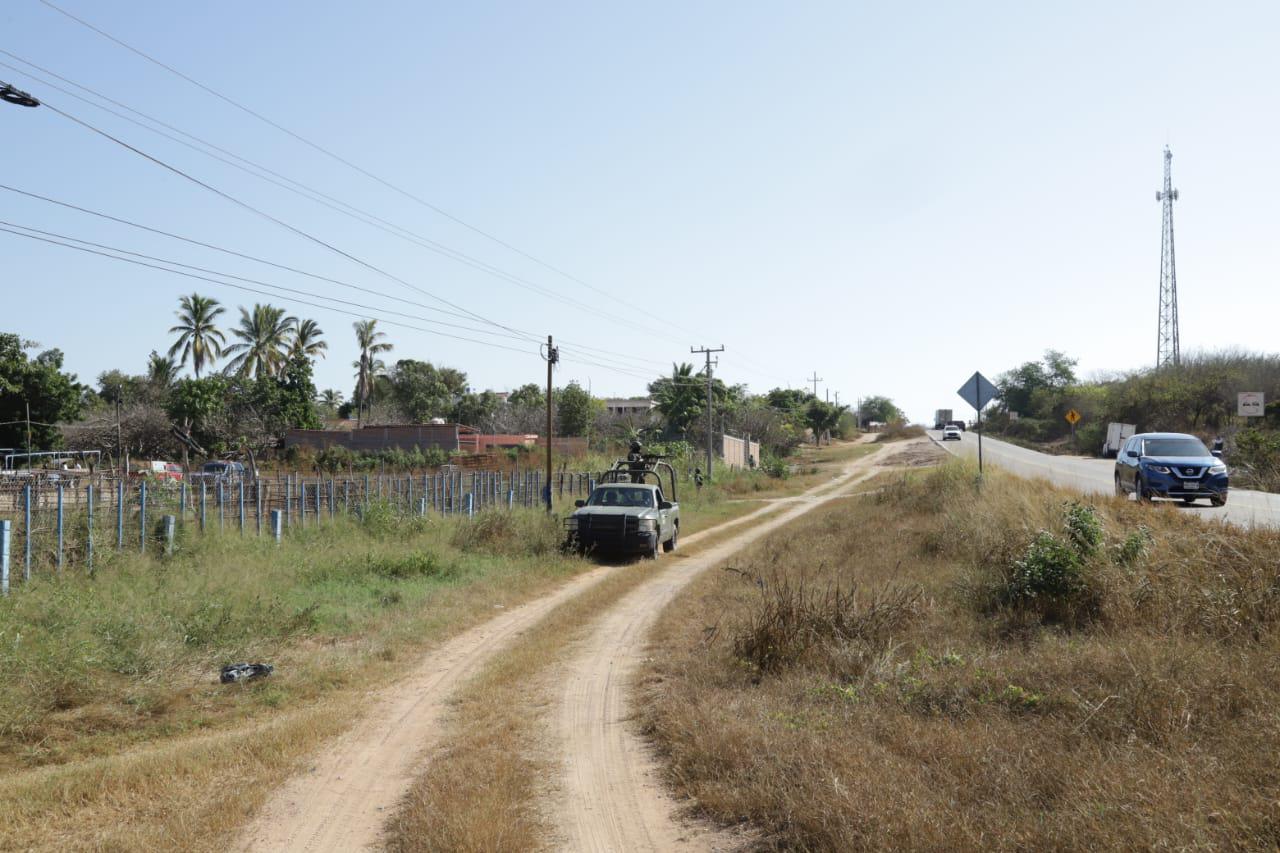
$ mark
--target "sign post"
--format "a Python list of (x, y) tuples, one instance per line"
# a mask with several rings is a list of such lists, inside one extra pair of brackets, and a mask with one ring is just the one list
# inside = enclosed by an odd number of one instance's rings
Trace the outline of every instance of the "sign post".
[(979, 471), (980, 475), (983, 470), (982, 429), (982, 421), (981, 417), (982, 409), (998, 394), (998, 389), (984, 376), (980, 372), (976, 372), (959, 388), (957, 394), (977, 410), (976, 427), (978, 434), (978, 451)]
[(1080, 413), (1073, 408), (1068, 410), (1065, 416), (1066, 421), (1070, 424), (1071, 430), (1071, 435), (1073, 448), (1076, 448), (1076, 425), (1081, 419)]

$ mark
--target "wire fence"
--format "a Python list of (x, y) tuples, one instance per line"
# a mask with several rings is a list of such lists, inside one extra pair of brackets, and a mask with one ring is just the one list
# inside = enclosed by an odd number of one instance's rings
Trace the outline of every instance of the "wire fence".
[[(74, 569), (92, 573), (105, 552), (171, 553), (177, 534), (236, 533), (241, 536), (276, 536), (365, 511), (371, 503), (385, 504), (400, 514), (470, 516), (477, 512), (540, 506), (546, 499), (545, 475), (540, 471), (452, 471), (431, 474), (328, 477), (297, 474), (255, 479), (134, 479), (105, 474), (53, 478), (41, 476), (0, 480), (0, 594), (43, 573), (59, 574)], [(550, 490), (559, 499), (589, 494), (599, 476), (593, 472), (554, 472)]]

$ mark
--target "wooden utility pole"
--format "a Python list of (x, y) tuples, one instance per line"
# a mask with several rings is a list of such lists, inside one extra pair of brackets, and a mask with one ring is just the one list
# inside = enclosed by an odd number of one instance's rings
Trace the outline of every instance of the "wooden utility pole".
[(723, 352), (726, 348), (722, 345), (717, 348), (697, 348), (691, 347), (691, 353), (698, 354), (705, 354), (706, 360), (707, 388), (707, 446), (706, 450), (707, 460), (706, 481), (710, 482), (712, 477), (713, 459), (713, 429), (714, 425), (713, 408), (712, 360), (710, 356), (714, 353)]
[(811, 378), (806, 379), (806, 382), (812, 382), (814, 387), (813, 388), (813, 395), (816, 399), (817, 393), (816, 395), (817, 383), (825, 380), (818, 376), (815, 369), (814, 374)]
[(552, 450), (553, 426), (553, 367), (558, 361), (558, 351), (553, 345), (553, 337), (549, 334), (544, 357), (547, 363), (546, 422), (546, 437), (547, 443), (546, 462), (545, 503), (548, 514), (552, 512), (552, 488), (551, 484), (553, 473)]

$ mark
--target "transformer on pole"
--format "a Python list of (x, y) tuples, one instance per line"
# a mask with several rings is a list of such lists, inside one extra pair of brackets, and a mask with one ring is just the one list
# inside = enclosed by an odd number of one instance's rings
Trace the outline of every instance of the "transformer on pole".
[(1163, 189), (1156, 194), (1156, 200), (1163, 203), (1163, 216), (1158, 326), (1157, 369), (1168, 365), (1177, 366), (1180, 362), (1180, 351), (1174, 242), (1173, 203), (1178, 197), (1178, 191), (1172, 188), (1171, 173), (1172, 154), (1167, 145), (1164, 150), (1164, 164)]

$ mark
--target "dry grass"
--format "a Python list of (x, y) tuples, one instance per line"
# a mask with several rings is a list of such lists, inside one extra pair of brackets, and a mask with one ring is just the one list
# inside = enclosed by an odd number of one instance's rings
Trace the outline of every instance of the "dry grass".
[[(1276, 848), (1280, 841), (1280, 533), (1201, 523), (1185, 510), (1104, 500), (1072, 510), (1070, 494), (996, 473), (979, 481), (959, 463), (889, 482), (879, 493), (814, 513), (768, 539), (732, 572), (712, 572), (695, 582), (662, 618), (639, 706), (646, 725), (669, 760), (672, 782), (708, 815), (726, 823), (748, 821), (765, 831), (763, 846), (780, 849)], [(1066, 548), (1032, 548), (1043, 533)], [(1100, 540), (1090, 545), (1089, 517), (1100, 523)]]

